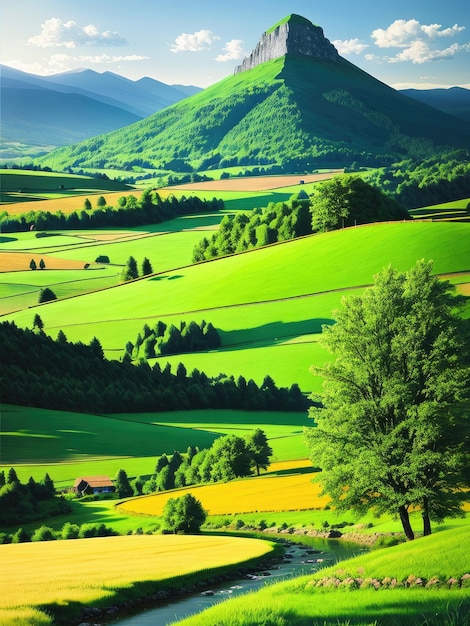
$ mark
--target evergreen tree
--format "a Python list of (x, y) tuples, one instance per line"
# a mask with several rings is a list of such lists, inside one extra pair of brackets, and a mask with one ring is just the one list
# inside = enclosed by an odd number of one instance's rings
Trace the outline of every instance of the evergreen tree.
[(42, 332), (44, 328), (44, 324), (39, 314), (36, 313), (34, 317), (33, 324), (33, 330), (35, 327), (38, 331)]
[(46, 265), (43, 259), (41, 257), (39, 264), (39, 268), (42, 270), (44, 270), (46, 267)]
[(86, 211), (90, 211), (92, 209), (92, 205), (89, 199), (87, 197), (84, 201), (84, 210)]
[(31, 270), (35, 270), (37, 269), (37, 265), (34, 259), (31, 259), (29, 266)]
[(145, 257), (142, 263), (142, 276), (144, 276), (149, 275), (153, 273), (152, 265), (147, 257)]
[(14, 468), (12, 466), (9, 471), (7, 477), (7, 484), (20, 483), (16, 472)]
[(102, 207), (106, 206), (106, 200), (102, 195), (100, 196), (99, 196), (96, 203), (98, 208), (102, 208)]
[(134, 257), (130, 256), (127, 261), (126, 266), (122, 273), (122, 280), (127, 281), (132, 280), (138, 278), (138, 270), (137, 263)]

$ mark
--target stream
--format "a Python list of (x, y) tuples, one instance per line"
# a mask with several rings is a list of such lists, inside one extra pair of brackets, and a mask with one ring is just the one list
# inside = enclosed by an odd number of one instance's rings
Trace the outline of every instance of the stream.
[(144, 608), (134, 615), (125, 615), (106, 623), (117, 626), (166, 626), (187, 617), (201, 612), (216, 603), (260, 588), (265, 585), (279, 582), (294, 577), (313, 573), (324, 567), (332, 565), (339, 561), (358, 555), (366, 549), (338, 540), (330, 540), (318, 538), (310, 538), (309, 545), (291, 542), (287, 542), (285, 556), (281, 557), (278, 564), (269, 569), (255, 570), (244, 578), (236, 579), (207, 587), (200, 591), (166, 600), (157, 606)]

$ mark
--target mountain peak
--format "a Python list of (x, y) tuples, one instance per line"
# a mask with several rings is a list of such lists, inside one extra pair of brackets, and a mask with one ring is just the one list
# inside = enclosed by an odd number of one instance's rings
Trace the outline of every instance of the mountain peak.
[(336, 49), (324, 35), (322, 28), (315, 25), (307, 19), (296, 14), (290, 14), (263, 33), (254, 50), (235, 70), (235, 74), (249, 70), (262, 63), (290, 54), (300, 55), (336, 61), (340, 58)]

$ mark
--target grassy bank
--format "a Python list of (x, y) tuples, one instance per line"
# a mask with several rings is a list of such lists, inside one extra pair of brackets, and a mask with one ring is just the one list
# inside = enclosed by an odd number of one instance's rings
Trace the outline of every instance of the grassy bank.
[(440, 533), (391, 548), (366, 554), (322, 570), (314, 575), (267, 587), (256, 593), (223, 602), (199, 615), (178, 622), (179, 626), (205, 626), (212, 623), (221, 626), (257, 626), (261, 624), (268, 626), (401, 626), (463, 626), (467, 624), (470, 607), (470, 578), (468, 558), (464, 547), (470, 541), (470, 525), (459, 529)]

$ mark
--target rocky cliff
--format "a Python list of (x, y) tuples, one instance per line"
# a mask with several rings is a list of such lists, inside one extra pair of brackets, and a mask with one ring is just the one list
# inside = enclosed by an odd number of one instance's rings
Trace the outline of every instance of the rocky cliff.
[(340, 58), (336, 49), (324, 35), (322, 28), (313, 24), (305, 18), (292, 14), (264, 33), (253, 51), (235, 70), (235, 74), (249, 70), (264, 62), (278, 58), (288, 54), (302, 55), (317, 58), (327, 59), (335, 61)]

